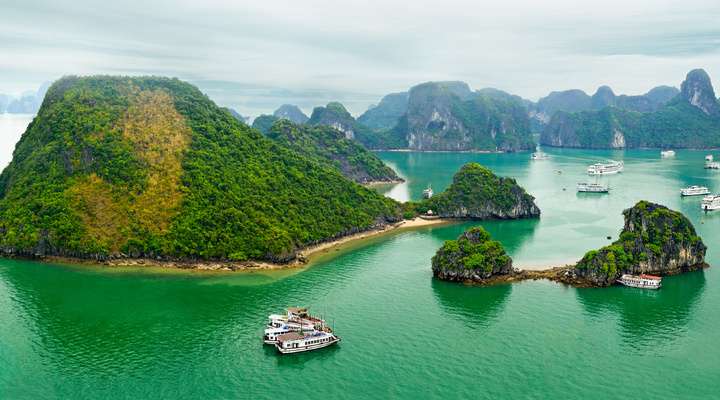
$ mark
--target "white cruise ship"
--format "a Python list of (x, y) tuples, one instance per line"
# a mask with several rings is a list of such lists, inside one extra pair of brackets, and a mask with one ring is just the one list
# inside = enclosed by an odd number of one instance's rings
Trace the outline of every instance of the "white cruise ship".
[(280, 335), (292, 332), (313, 331), (325, 327), (325, 320), (309, 315), (307, 308), (295, 307), (291, 307), (286, 310), (286, 315), (278, 314), (271, 314), (268, 318), (268, 323), (264, 331), (263, 338), (264, 343), (269, 344), (275, 344)]
[(658, 276), (648, 275), (644, 274), (638, 275), (623, 274), (617, 282), (622, 284), (626, 286), (638, 288), (649, 289), (658, 289), (662, 287), (661, 282), (662, 278)]
[(275, 345), (278, 351), (283, 354), (297, 353), (315, 350), (322, 348), (327, 347), (339, 342), (341, 339), (330, 330), (326, 328), (325, 330), (315, 331), (308, 333), (302, 333), (293, 332), (282, 335), (279, 336), (276, 344)]
[(711, 195), (709, 196), (705, 196), (702, 201), (701, 206), (701, 210), (706, 211), (711, 211), (720, 210), (720, 195)]
[(710, 191), (707, 187), (694, 185), (689, 187), (680, 190), (681, 196), (691, 196), (706, 195), (710, 193)]
[(665, 151), (661, 151), (661, 157), (666, 158), (673, 157), (677, 154), (672, 150), (663, 150)]
[(609, 186), (595, 183), (577, 183), (577, 192), (594, 193), (609, 193)]
[(705, 158), (705, 163), (704, 168), (707, 169), (720, 169), (720, 162), (714, 161), (713, 155), (707, 155)]
[(624, 168), (624, 164), (621, 160), (620, 162), (617, 161), (610, 160), (606, 163), (597, 163), (592, 165), (588, 167), (587, 172), (590, 175), (600, 175), (613, 174), (621, 172)]

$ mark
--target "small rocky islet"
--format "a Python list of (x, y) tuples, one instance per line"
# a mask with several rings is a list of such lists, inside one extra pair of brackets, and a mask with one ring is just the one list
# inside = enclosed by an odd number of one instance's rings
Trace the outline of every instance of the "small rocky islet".
[(706, 246), (696, 232), (691, 222), (682, 214), (664, 206), (646, 201), (641, 201), (623, 212), (625, 223), (618, 240), (600, 249), (590, 251), (574, 265), (541, 271), (525, 271), (512, 268), (512, 261), (499, 242), (493, 241), (484, 229), (475, 227), (460, 235), (457, 240), (446, 241), (432, 259), (433, 276), (442, 280), (479, 284), (489, 284), (518, 281), (529, 279), (547, 279), (580, 287), (605, 287), (613, 285), (624, 274), (636, 274), (672, 275), (709, 267), (705, 260)]

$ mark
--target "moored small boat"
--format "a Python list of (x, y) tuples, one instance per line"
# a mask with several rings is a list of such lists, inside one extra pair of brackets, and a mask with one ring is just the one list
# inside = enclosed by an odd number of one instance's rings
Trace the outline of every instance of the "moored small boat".
[(538, 151), (531, 154), (531, 160), (545, 160), (549, 159), (549, 155), (543, 152), (539, 151)]
[(661, 285), (662, 278), (658, 276), (644, 274), (638, 275), (624, 274), (616, 281), (619, 283), (626, 286), (631, 287), (647, 289), (657, 289), (661, 288), (662, 284)]
[(317, 330), (309, 333), (297, 332), (292, 332), (279, 336), (275, 346), (280, 353), (285, 354), (297, 353), (315, 350), (330, 346), (342, 340), (328, 328), (319, 331)]
[(705, 158), (705, 163), (704, 168), (707, 169), (720, 169), (720, 162), (718, 162), (714, 161), (713, 155), (707, 155)]
[(621, 161), (610, 160), (606, 163), (597, 163), (592, 165), (588, 167), (587, 172), (590, 175), (600, 175), (615, 174), (623, 171), (624, 167), (624, 163)]
[(680, 190), (681, 196), (689, 196), (706, 195), (710, 193), (710, 191), (707, 187), (695, 185), (693, 185), (686, 188), (684, 188)]
[(429, 185), (427, 188), (423, 190), (423, 197), (424, 199), (428, 199), (432, 197), (434, 193), (431, 187)]
[(664, 150), (662, 151), (661, 152), (661, 157), (666, 158), (670, 157), (674, 157), (676, 155), (675, 151), (671, 150)]
[(587, 193), (609, 193), (609, 186), (595, 183), (577, 183), (577, 191)]

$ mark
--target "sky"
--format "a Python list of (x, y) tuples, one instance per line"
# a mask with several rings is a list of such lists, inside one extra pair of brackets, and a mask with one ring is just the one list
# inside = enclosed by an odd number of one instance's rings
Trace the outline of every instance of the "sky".
[(103, 2), (92, 0), (0, 0), (0, 93), (20, 93), (65, 75), (111, 74), (176, 76), (197, 85), (219, 104), (232, 107), (247, 116), (269, 113), (283, 103), (299, 104), (307, 114), (315, 106), (338, 100), (357, 116), (387, 93), (403, 91), (418, 83), (433, 80), (463, 80), (473, 88), (494, 87), (535, 101), (554, 90), (578, 88), (592, 94), (599, 85), (609, 84), (616, 93), (641, 94), (658, 85), (679, 86), (689, 69), (704, 67), (717, 87), (720, 77), (720, 0), (605, 0), (601, 1), (531, 0), (473, 1), (382, 0), (194, 1), (116, 0)]

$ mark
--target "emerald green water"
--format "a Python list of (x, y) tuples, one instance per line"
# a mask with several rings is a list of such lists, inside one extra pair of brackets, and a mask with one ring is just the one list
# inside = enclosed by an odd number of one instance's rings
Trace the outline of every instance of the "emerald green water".
[[(228, 274), (61, 266), (0, 259), (0, 398), (294, 398), (568, 398), (717, 398), (720, 372), (720, 268), (666, 278), (662, 290), (655, 292), (626, 288), (576, 289), (545, 281), (481, 288), (439, 282), (431, 279), (430, 258), (444, 240), (456, 237), (470, 223), (394, 233), (359, 245), (302, 270)], [(552, 160), (531, 162), (528, 154), (381, 153), (409, 182), (385, 191), (398, 199), (418, 198), (428, 182), (440, 192), (461, 164), (477, 160), (502, 175), (513, 176), (535, 196), (543, 214), (539, 221), (510, 221), (482, 223), (506, 247), (518, 266), (532, 267), (561, 264), (579, 258), (587, 250), (607, 243), (606, 235), (616, 236), (622, 224), (621, 210), (641, 198), (658, 201), (687, 214), (709, 247), (709, 263), (719, 265), (720, 214), (704, 216), (699, 209), (699, 198), (681, 199), (677, 190), (684, 185), (702, 184), (720, 192), (720, 173), (702, 170), (703, 152), (680, 151), (675, 160), (660, 160), (658, 151), (596, 152), (549, 150)], [(259, 338), (267, 315), (290, 305), (307, 305), (331, 319), (343, 341), (338, 346), (307, 354), (279, 356)], [(625, 173), (606, 178), (614, 190), (610, 195), (580, 196), (573, 190), (588, 163), (608, 157), (626, 160)]]

